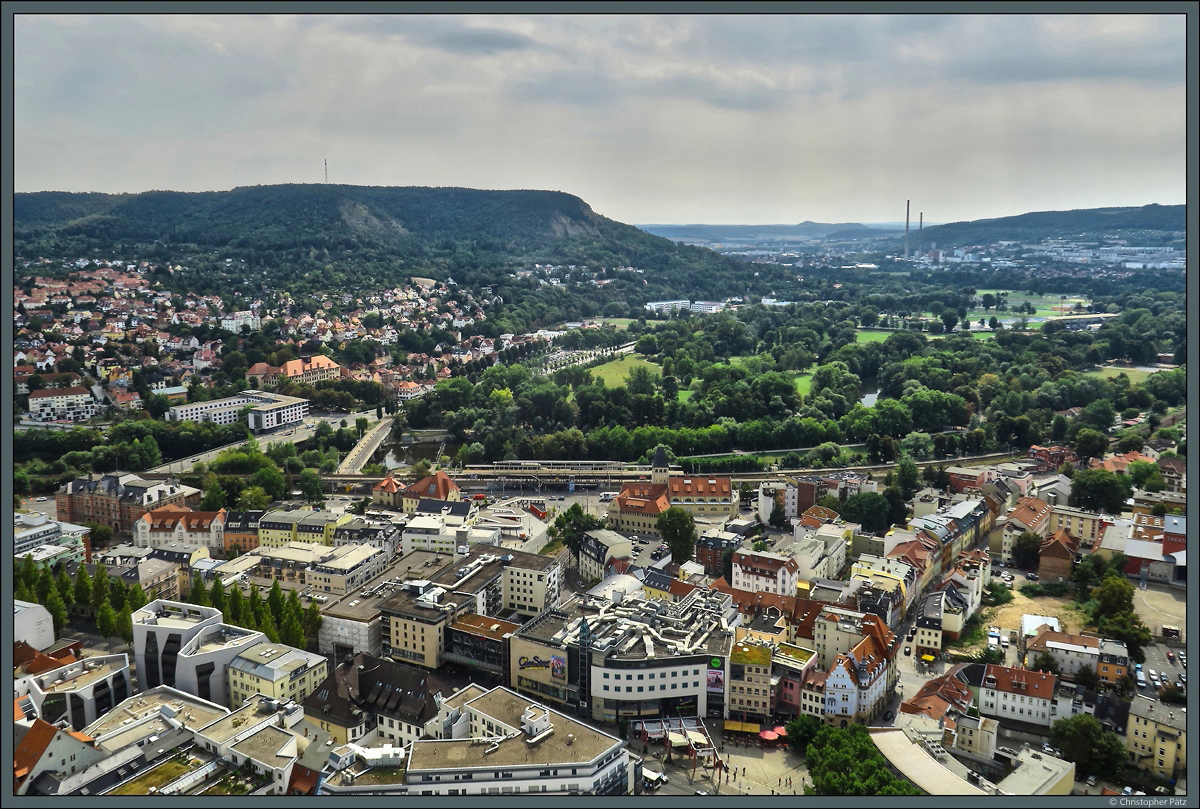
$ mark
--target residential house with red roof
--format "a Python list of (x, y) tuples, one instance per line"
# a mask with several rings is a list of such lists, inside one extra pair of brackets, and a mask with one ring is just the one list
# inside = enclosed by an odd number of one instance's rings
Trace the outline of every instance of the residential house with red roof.
[(1048, 582), (1069, 581), (1072, 575), (1076, 557), (1079, 552), (1081, 543), (1080, 539), (1061, 528), (1043, 542), (1039, 551), (1038, 573), (1041, 579)]
[(109, 756), (109, 752), (99, 749), (91, 738), (77, 731), (63, 730), (38, 717), (30, 723), (18, 722), (14, 724), (14, 794), (23, 795), (42, 773), (53, 772), (61, 778), (81, 772)]
[(979, 693), (979, 711), (983, 715), (1013, 722), (1049, 727), (1055, 719), (1059, 718), (1052, 709), (1058, 678), (1050, 673), (1028, 671), (1024, 669), (987, 664)]
[(998, 557), (1006, 564), (1013, 564), (1012, 550), (1016, 539), (1021, 533), (1029, 531), (1044, 539), (1048, 535), (1052, 508), (1047, 501), (1032, 497), (1023, 497), (1018, 500), (1016, 506), (1004, 517), (997, 519), (989, 538), (989, 549), (994, 557)]
[(187, 506), (171, 505), (151, 510), (139, 518), (133, 525), (133, 537), (135, 546), (155, 549), (167, 547), (174, 543), (192, 549), (207, 547), (211, 553), (220, 554), (225, 550), (224, 530), (227, 512), (223, 509), (216, 511), (194, 511)]
[(799, 578), (799, 565), (792, 557), (766, 552), (751, 552), (738, 550), (734, 553), (732, 564), (733, 588), (756, 592), (763, 591), (788, 596), (796, 595)]
[(402, 507), (401, 496), (403, 485), (393, 477), (392, 473), (389, 471), (383, 480), (372, 487), (372, 504), (398, 509)]
[(416, 512), (419, 501), (423, 499), (428, 499), (444, 501), (457, 501), (461, 499), (460, 487), (442, 470), (437, 470), (432, 474), (405, 488), (401, 494), (401, 507), (404, 513), (412, 514)]

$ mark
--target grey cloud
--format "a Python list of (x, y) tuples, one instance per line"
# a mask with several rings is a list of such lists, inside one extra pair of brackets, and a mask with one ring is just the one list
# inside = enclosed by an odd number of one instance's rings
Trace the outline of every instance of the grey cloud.
[(397, 37), (418, 45), (461, 55), (481, 54), (486, 55), (530, 49), (539, 45), (535, 40), (523, 34), (499, 28), (473, 25), (458, 20), (402, 15), (365, 15), (361, 16), (337, 18), (331, 22), (338, 29), (349, 33), (362, 34), (383, 38)]
[(544, 103), (564, 103), (584, 107), (607, 106), (617, 100), (619, 94), (617, 85), (612, 76), (602, 70), (593, 68), (576, 70), (550, 70), (518, 80), (506, 91), (511, 98), (518, 101)]
[(21, 27), (14, 74), (15, 105), (19, 116), (32, 123), (69, 118), (109, 132), (133, 129), (145, 134), (194, 135), (247, 126), (264, 114), (263, 101), (294, 88), (296, 77), (288, 64), (260, 53), (209, 44), (198, 37), (156, 29), (138, 20), (98, 17), (82, 26), (64, 26), (48, 21), (33, 21)]

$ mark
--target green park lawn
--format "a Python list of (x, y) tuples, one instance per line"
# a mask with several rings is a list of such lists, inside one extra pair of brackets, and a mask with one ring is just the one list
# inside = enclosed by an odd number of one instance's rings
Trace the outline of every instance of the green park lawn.
[(1106, 367), (1095, 371), (1087, 372), (1086, 375), (1104, 378), (1115, 378), (1124, 373), (1129, 379), (1131, 384), (1135, 385), (1139, 385), (1145, 381), (1153, 372), (1128, 368), (1110, 367)]
[(856, 342), (860, 343), (869, 342), (883, 342), (890, 336), (896, 332), (892, 330), (882, 330), (858, 329), (856, 332)]
[(606, 387), (622, 387), (633, 368), (641, 366), (647, 368), (655, 374), (661, 374), (661, 366), (632, 354), (625, 354), (620, 358), (590, 369), (592, 375), (603, 379)]
[(604, 317), (602, 318), (595, 318), (594, 320), (608, 325), (612, 325), (620, 330), (626, 330), (631, 323), (635, 321), (631, 318), (609, 317)]

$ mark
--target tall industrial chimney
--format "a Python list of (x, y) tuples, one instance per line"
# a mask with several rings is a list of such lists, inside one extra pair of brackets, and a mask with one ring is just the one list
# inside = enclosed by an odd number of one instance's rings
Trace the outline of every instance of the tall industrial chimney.
[(918, 234), (917, 249), (919, 255), (921, 253), (922, 245), (923, 217), (923, 212), (919, 212), (919, 223)]
[(905, 239), (905, 244), (904, 257), (907, 261), (909, 257), (909, 237), (910, 215), (910, 200), (906, 200), (906, 216)]

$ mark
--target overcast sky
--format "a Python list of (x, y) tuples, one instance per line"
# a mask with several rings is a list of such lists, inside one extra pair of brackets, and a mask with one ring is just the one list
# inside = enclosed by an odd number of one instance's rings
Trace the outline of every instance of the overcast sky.
[(903, 220), (905, 198), (931, 222), (957, 221), (1041, 210), (1185, 202), (1185, 17), (1172, 16), (31, 16), (15, 22), (15, 186), (17, 191), (221, 190), (244, 185), (321, 182), (327, 158), (330, 183), (550, 189), (576, 194), (604, 216), (630, 223), (712, 223), (871, 222)]

